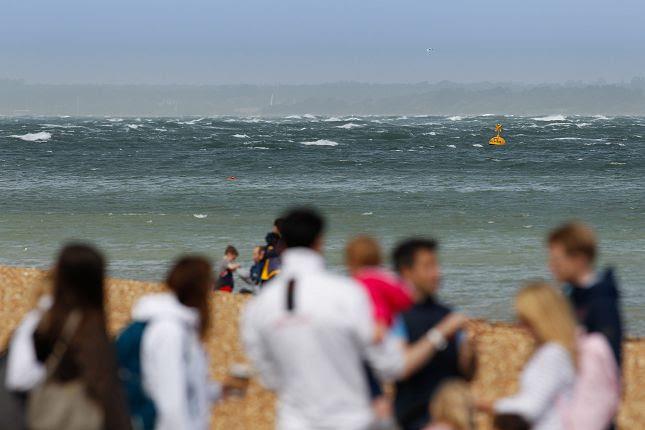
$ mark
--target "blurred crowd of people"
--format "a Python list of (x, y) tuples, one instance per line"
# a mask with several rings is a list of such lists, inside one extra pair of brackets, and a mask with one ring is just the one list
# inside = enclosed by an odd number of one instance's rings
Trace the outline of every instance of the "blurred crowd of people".
[[(596, 267), (597, 241), (594, 232), (586, 225), (572, 221), (553, 230), (546, 239), (550, 269), (558, 286), (541, 281), (527, 282), (514, 297), (517, 321), (535, 341), (535, 350), (521, 372), (517, 391), (509, 397), (494, 399), (474, 397), (469, 384), (477, 372), (478, 341), (467, 316), (440, 301), (437, 294), (442, 280), (438, 242), (427, 238), (413, 238), (400, 242), (391, 253), (392, 270), (385, 269), (383, 251), (374, 237), (358, 236), (348, 242), (345, 253), (348, 277), (326, 270), (324, 258), (325, 219), (313, 209), (298, 208), (277, 219), (264, 244), (253, 249), (253, 265), (245, 271), (237, 261), (240, 253), (230, 245), (215, 266), (202, 256), (183, 256), (174, 263), (166, 278), (166, 291), (142, 296), (132, 309), (131, 321), (114, 340), (108, 335), (105, 302), (105, 260), (93, 246), (73, 242), (62, 249), (53, 268), (51, 294), (44, 295), (16, 328), (1, 361), (0, 428), (46, 430), (143, 429), (147, 430), (208, 429), (213, 404), (231, 396), (244, 396), (249, 378), (256, 375), (264, 386), (277, 394), (276, 427), (283, 430), (329, 429), (476, 430), (476, 413), (490, 414), (495, 429), (580, 430), (613, 429), (620, 397), (622, 327), (618, 291), (612, 270), (599, 271)], [(249, 293), (240, 321), (241, 339), (251, 366), (234, 365), (224, 381), (211, 381), (205, 346), (212, 320), (211, 298), (213, 291)]]

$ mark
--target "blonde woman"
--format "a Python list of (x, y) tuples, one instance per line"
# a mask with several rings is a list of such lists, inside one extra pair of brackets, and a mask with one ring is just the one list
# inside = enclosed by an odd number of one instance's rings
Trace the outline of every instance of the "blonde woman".
[[(497, 401), (494, 405), (494, 411), (496, 415), (496, 427), (500, 429), (513, 427), (518, 429), (517, 420), (524, 421), (527, 427), (536, 430), (558, 430), (563, 428), (562, 412), (559, 406), (570, 397), (575, 380), (576, 340), (576, 326), (574, 317), (568, 301), (558, 290), (543, 282), (533, 282), (524, 287), (517, 296), (515, 306), (519, 322), (527, 328), (536, 341), (538, 347), (521, 372), (519, 391), (514, 395)], [(511, 427), (505, 424), (515, 422)]]
[(470, 392), (468, 384), (458, 379), (454, 379), (443, 383), (433, 398), (430, 404), (430, 415), (433, 419), (432, 423), (423, 430), (475, 430), (475, 424), (474, 420), (475, 416), (474, 401)]

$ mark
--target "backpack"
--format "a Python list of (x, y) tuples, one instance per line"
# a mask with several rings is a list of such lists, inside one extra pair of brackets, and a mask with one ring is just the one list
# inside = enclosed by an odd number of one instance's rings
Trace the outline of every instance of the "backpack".
[(117, 359), (119, 371), (119, 378), (123, 386), (126, 396), (128, 406), (132, 421), (132, 426), (134, 430), (153, 430), (155, 426), (156, 416), (156, 410), (153, 402), (144, 390), (141, 361), (142, 340), (144, 331), (147, 325), (148, 321), (136, 321), (131, 323), (121, 332), (116, 341)]
[(620, 380), (619, 369), (608, 341), (602, 334), (593, 333), (580, 335), (577, 342), (577, 373), (572, 396), (564, 405), (564, 421), (566, 430), (603, 430), (608, 429), (617, 412), (620, 400)]

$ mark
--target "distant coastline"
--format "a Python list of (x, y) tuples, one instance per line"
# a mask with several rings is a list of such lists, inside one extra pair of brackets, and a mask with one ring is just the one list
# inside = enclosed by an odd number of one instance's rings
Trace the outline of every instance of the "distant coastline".
[(0, 79), (0, 115), (9, 116), (50, 115), (93, 116), (189, 116), (196, 115), (279, 116), (294, 114), (337, 115), (479, 115), (483, 114), (508, 115), (645, 115), (645, 78), (638, 77), (624, 83), (591, 83), (571, 82), (560, 84), (533, 84), (484, 82), (463, 84), (446, 81), (436, 83), (392, 84), (344, 82), (302, 85), (291, 84), (269, 85), (147, 85), (85, 84), (46, 84), (30, 83), (20, 80)]

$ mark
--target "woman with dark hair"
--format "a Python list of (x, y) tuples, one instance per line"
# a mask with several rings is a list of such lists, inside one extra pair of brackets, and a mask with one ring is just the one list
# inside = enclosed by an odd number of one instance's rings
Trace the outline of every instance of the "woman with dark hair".
[(188, 256), (179, 259), (169, 272), (165, 283), (170, 291), (143, 296), (134, 307), (132, 316), (135, 323), (144, 321), (145, 325), (141, 339), (141, 370), (143, 390), (153, 403), (155, 412), (154, 428), (158, 430), (191, 429), (201, 430), (209, 427), (212, 403), (220, 397), (221, 391), (219, 385), (210, 381), (207, 354), (202, 343), (206, 336), (210, 325), (209, 295), (215, 285), (211, 263), (202, 257)]
[[(32, 428), (50, 428), (55, 422), (48, 399), (57, 393), (67, 394), (72, 383), (81, 388), (80, 400), (87, 399), (87, 404), (95, 406), (98, 427), (106, 429), (130, 429), (130, 423), (121, 386), (118, 380), (115, 353), (107, 332), (106, 313), (104, 307), (104, 287), (105, 265), (102, 255), (92, 247), (82, 244), (71, 244), (64, 247), (60, 253), (53, 274), (53, 299), (50, 307), (42, 316), (33, 334), (33, 341), (36, 359), (46, 368), (43, 382), (32, 391), (27, 412), (28, 425)], [(57, 418), (67, 428), (76, 428), (71, 423), (75, 414), (68, 410)], [(58, 399), (69, 408), (74, 411), (74, 403), (67, 399)], [(54, 391), (48, 391), (50, 397), (43, 397), (43, 392), (47, 390), (48, 384), (54, 385)], [(86, 414), (90, 411), (80, 411), (79, 414)], [(81, 408), (77, 401), (76, 408)]]

